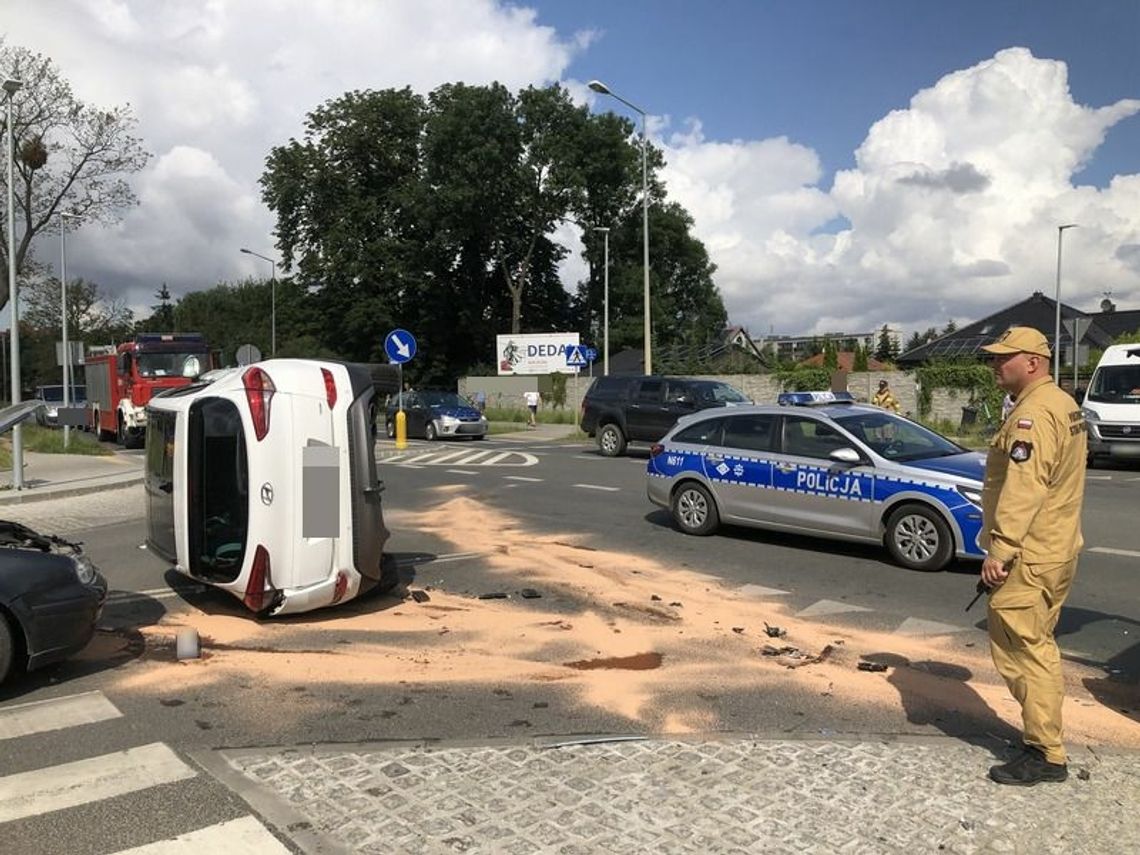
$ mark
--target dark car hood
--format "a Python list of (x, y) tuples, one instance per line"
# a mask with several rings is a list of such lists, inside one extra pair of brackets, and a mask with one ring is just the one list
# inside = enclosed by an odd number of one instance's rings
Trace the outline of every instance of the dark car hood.
[(907, 466), (975, 480), (980, 482), (984, 481), (985, 456), (979, 452), (966, 452), (955, 455), (923, 460), (907, 461), (902, 464)]
[(457, 407), (453, 406), (432, 405), (430, 408), (435, 416), (450, 416), (462, 420), (478, 420), (481, 415), (479, 411), (473, 407), (461, 406)]

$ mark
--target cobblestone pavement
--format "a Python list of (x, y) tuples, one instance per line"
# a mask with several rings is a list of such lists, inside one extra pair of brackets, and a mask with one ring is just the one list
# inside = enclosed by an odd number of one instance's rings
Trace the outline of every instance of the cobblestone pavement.
[(804, 741), (736, 738), (711, 741), (644, 741), (545, 747), (535, 744), (482, 747), (358, 747), (353, 750), (314, 749), (226, 751), (225, 761), (261, 791), (268, 790), (306, 820), (301, 824), (336, 848), (358, 853), (614, 853), (953, 852), (1098, 853), (1140, 851), (1140, 773), (1134, 753), (1073, 750), (1068, 782), (1027, 788), (999, 787), (986, 779), (986, 769), (996, 761), (989, 750), (950, 739), (870, 741)]
[(0, 514), (3, 518), (19, 522), (43, 533), (62, 535), (89, 529), (145, 518), (144, 490), (140, 485), (127, 488), (110, 488), (101, 492), (1, 507)]

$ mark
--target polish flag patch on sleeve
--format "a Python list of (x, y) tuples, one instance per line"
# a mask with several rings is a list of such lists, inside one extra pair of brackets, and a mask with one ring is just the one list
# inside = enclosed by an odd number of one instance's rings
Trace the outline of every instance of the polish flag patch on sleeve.
[(1033, 420), (1025, 418), (1019, 418), (1017, 424), (1017, 428), (1022, 429), (1031, 429), (1033, 425)]

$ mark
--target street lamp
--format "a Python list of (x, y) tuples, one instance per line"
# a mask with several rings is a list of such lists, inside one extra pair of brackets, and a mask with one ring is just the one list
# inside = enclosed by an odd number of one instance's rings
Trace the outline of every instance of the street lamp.
[(596, 92), (613, 97), (640, 114), (642, 123), (642, 167), (643, 189), (643, 260), (644, 282), (644, 326), (645, 374), (652, 374), (649, 258), (648, 208), (649, 202), (647, 175), (647, 116), (644, 110), (614, 92), (605, 84), (598, 80), (593, 80), (588, 83), (589, 88)]
[(592, 231), (604, 233), (604, 302), (603, 343), (603, 375), (608, 377), (609, 337), (609, 248), (608, 250), (610, 227), (595, 227)]
[[(19, 342), (14, 220), (14, 149), (13, 104), (14, 94), (23, 86), (22, 81), (9, 78), (4, 80), (2, 87), (5, 93), (7, 136), (6, 143), (7, 165), (8, 270), (9, 284), (10, 330), (11, 404), (20, 403), (20, 386)], [(23, 489), (23, 449), (21, 424), (16, 424), (12, 430), (12, 487), (16, 490)]]
[(275, 356), (276, 352), (276, 299), (275, 295), (276, 285), (276, 263), (273, 259), (252, 251), (246, 248), (241, 248), (239, 252), (254, 256), (270, 263), (271, 269), (271, 356)]
[[(1060, 369), (1060, 342), (1061, 320), (1061, 277), (1062, 243), (1063, 234), (1066, 229), (1078, 227), (1075, 223), (1058, 225), (1057, 261), (1055, 307), (1054, 365), (1054, 380), (1059, 385), (1061, 380)], [(1075, 352), (1076, 343), (1074, 340), (1074, 362), (1076, 358)]]
[[(78, 215), (60, 210), (59, 215), (60, 226), (61, 280), (62, 353), (63, 405), (65, 410), (70, 407), (71, 367), (71, 359), (68, 330), (67, 302), (66, 247), (66, 219), (79, 219)], [(70, 426), (65, 422), (63, 427), (64, 443), (65, 449), (69, 447)]]

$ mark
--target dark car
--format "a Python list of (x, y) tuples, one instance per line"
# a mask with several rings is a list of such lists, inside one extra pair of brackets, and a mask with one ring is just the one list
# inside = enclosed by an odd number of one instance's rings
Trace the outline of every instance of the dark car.
[(656, 443), (671, 429), (680, 417), (708, 408), (749, 404), (753, 402), (731, 385), (718, 381), (680, 377), (639, 375), (635, 376), (609, 376), (596, 378), (581, 402), (581, 429), (597, 439), (600, 452), (605, 456), (617, 456), (623, 453), (630, 442)]
[[(0, 520), (0, 684), (18, 669), (32, 670), (64, 658), (82, 649), (92, 637), (106, 597), (107, 584), (95, 566), (84, 554), (79, 544), (51, 535), (42, 535), (16, 522)], [(29, 417), (43, 404), (38, 401), (30, 401), (0, 410), (0, 432)]]
[[(430, 390), (404, 392), (401, 403), (405, 412), (407, 436), (423, 438), (430, 441), (438, 438), (464, 436), (482, 440), (488, 432), (488, 422), (481, 412), (469, 402), (454, 392)], [(396, 436), (395, 420), (400, 402), (396, 396), (392, 396), (386, 413), (386, 431), (389, 438)]]

